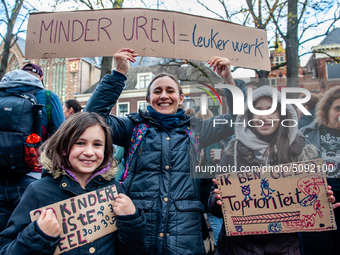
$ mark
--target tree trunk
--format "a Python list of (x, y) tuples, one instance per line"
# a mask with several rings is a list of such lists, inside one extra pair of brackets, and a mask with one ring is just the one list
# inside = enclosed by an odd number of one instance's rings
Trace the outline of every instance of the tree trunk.
[(101, 74), (100, 78), (101, 80), (104, 75), (105, 77), (105, 74), (111, 74), (112, 68), (112, 63), (113, 57), (103, 57), (101, 65)]
[[(112, 65), (113, 57), (103, 57), (101, 65), (101, 72), (100, 79), (101, 79), (107, 74), (111, 74), (112, 69)], [(112, 8), (122, 8), (123, 6), (124, 0), (115, 0), (113, 4)]]
[[(8, 59), (9, 57), (12, 40), (14, 36), (13, 34), (13, 30), (15, 22), (23, 4), (23, 0), (16, 0), (15, 5), (11, 12), (11, 16), (7, 21), (7, 31), (6, 35), (4, 39), (4, 45), (0, 67), (0, 81), (4, 75), (5, 75), (8, 63)], [(6, 5), (5, 1), (3, 1), (3, 4)], [(4, 10), (5, 8), (6, 7), (4, 5)], [(7, 15), (9, 15), (8, 12)]]
[(13, 37), (12, 33), (13, 27), (12, 23), (8, 25), (7, 33), (5, 37), (4, 43), (4, 47), (3, 49), (1, 62), (0, 69), (0, 81), (2, 78), (6, 73), (6, 72), (8, 61), (10, 50), (11, 42)]
[[(288, 6), (287, 29), (287, 34), (285, 38), (286, 47), (287, 69), (287, 87), (299, 87), (299, 66), (298, 49), (299, 45), (298, 38), (298, 31), (297, 8), (297, 0), (288, 0)], [(286, 95), (290, 98), (297, 98), (298, 96), (296, 93), (291, 95)]]

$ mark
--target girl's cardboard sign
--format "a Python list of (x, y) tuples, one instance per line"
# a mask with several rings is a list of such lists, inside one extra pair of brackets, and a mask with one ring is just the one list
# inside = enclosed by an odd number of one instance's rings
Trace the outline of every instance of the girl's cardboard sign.
[(132, 48), (137, 53), (142, 56), (164, 57), (205, 61), (214, 56), (228, 57), (233, 65), (270, 71), (270, 63), (266, 31), (261, 29), (257, 29), (243, 26), (220, 20), (186, 14), (179, 12), (131, 8), (127, 9), (96, 10), (53, 13), (36, 13), (30, 14), (28, 25), (26, 42), (25, 57), (29, 59), (55, 58), (66, 57), (86, 57), (111, 56), (121, 48)]
[(327, 194), (327, 184), (326, 177), (327, 165), (322, 163), (322, 159), (317, 159), (308, 161), (274, 166), (269, 166), (260, 168), (252, 167), (241, 168), (239, 172), (232, 172), (216, 176), (222, 199), (222, 209), (224, 217), (226, 232), (227, 236), (240, 235), (250, 235), (279, 233), (333, 230), (337, 228), (331, 203), (329, 202)]
[(60, 254), (93, 241), (117, 230), (116, 223), (116, 216), (113, 209), (114, 200), (118, 195), (115, 184), (107, 187), (65, 200), (34, 210), (30, 212), (31, 220), (34, 221), (38, 219), (41, 213), (42, 209), (52, 209), (56, 216), (61, 229), (60, 240), (59, 244), (54, 254)]

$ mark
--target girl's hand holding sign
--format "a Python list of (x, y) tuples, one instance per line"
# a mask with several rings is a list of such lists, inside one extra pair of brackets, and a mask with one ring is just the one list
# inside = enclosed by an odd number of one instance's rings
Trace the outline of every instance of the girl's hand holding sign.
[(45, 233), (45, 234), (49, 236), (56, 237), (61, 233), (61, 229), (53, 210), (49, 209), (43, 209), (43, 210), (37, 221), (37, 223), (41, 231)]

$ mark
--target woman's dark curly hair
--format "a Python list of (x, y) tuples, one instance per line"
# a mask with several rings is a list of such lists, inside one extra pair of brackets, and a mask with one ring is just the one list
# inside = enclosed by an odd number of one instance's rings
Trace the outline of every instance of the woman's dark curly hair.
[(340, 98), (340, 86), (336, 86), (328, 90), (320, 100), (316, 107), (315, 120), (319, 125), (324, 125), (324, 126), (328, 125), (329, 120), (328, 119), (328, 113), (330, 108), (334, 101)]

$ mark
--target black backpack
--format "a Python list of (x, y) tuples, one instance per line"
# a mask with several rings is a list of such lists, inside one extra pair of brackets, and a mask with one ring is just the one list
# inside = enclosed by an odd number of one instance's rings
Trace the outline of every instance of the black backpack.
[(16, 92), (7, 92), (3, 90), (0, 90), (0, 166), (1, 176), (8, 178), (15, 177), (19, 175), (23, 175), (33, 170), (27, 163), (27, 152), (30, 147), (35, 147), (37, 152), (41, 143), (33, 144), (27, 144), (26, 141), (27, 137), (35, 133), (41, 138), (42, 134), (42, 109), (45, 105), (40, 105), (35, 97), (34, 94), (42, 89), (34, 89), (24, 92), (14, 91)]

